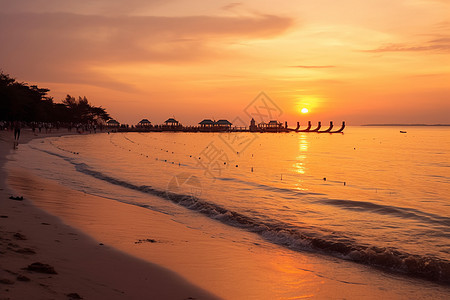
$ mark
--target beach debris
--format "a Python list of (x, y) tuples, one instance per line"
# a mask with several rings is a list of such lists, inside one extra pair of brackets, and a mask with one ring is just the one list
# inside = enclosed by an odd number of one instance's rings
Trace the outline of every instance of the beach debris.
[(71, 299), (84, 299), (77, 293), (70, 293), (65, 295), (67, 296), (67, 297)]
[(19, 248), (19, 245), (12, 243), (8, 243), (8, 247), (9, 245), (8, 249), (17, 248)]
[(36, 272), (40, 273), (51, 274), (58, 274), (53, 267), (48, 264), (45, 264), (40, 262), (36, 262), (31, 264), (26, 268), (25, 269), (27, 270)]
[(156, 240), (147, 238), (148, 239), (140, 239), (135, 242), (135, 244), (148, 243), (154, 243), (158, 242)]
[(11, 285), (9, 284), (13, 284), (15, 283), (11, 280), (6, 278), (1, 278), (0, 281), (1, 284), (7, 284)]
[(18, 201), (22, 201), (24, 199), (23, 196), (11, 196), (8, 198), (14, 200)]
[(21, 254), (25, 254), (32, 255), (37, 253), (33, 250), (34, 249), (29, 248), (20, 248), (14, 251)]
[(23, 275), (19, 274), (16, 279), (19, 281), (27, 282), (31, 280), (27, 277)]
[(15, 272), (7, 269), (3, 269), (4, 271), (8, 273), (16, 276), (17, 275), (19, 274)]
[(22, 234), (17, 232), (18, 233), (16, 233), (12, 236), (17, 240), (27, 240), (26, 236)]

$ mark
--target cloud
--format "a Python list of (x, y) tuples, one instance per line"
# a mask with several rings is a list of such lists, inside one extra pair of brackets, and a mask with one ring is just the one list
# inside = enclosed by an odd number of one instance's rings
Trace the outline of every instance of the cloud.
[(71, 1), (49, 0), (0, 0), (0, 5), (3, 13), (68, 13), (87, 14), (91, 15), (95, 14), (102, 15), (122, 15), (142, 11), (143, 9), (150, 8), (164, 4), (172, 0), (129, 0), (125, 1), (121, 0), (83, 0)]
[(243, 5), (241, 2), (232, 2), (234, 3), (230, 3), (222, 7), (223, 10), (232, 10)]
[(2, 44), (15, 50), (24, 49), (45, 52), (53, 52), (58, 56), (63, 56), (66, 52), (78, 58), (89, 58), (100, 60), (119, 58), (123, 61), (132, 60), (176, 60), (189, 58), (189, 56), (196, 56), (201, 47), (215, 40), (226, 38), (239, 40), (243, 38), (251, 39), (268, 38), (281, 34), (292, 25), (292, 19), (269, 15), (265, 15), (253, 17), (218, 17), (202, 16), (180, 17), (141, 17), (121, 16), (117, 17), (89, 16), (62, 13), (54, 14), (0, 14), (0, 40)]
[(289, 66), (293, 68), (297, 68), (314, 69), (329, 68), (333, 68), (336, 66), (330, 65), (299, 65), (295, 66)]
[(429, 42), (434, 43), (439, 43), (450, 44), (450, 37), (444, 37), (446, 38), (441, 38), (435, 39)]
[(432, 79), (441, 78), (448, 78), (449, 74), (445, 73), (426, 73), (422, 74), (414, 74), (406, 76), (406, 78), (428, 78)]
[(391, 44), (375, 49), (367, 50), (363, 50), (363, 52), (377, 53), (388, 52), (426, 52), (430, 51), (441, 52), (450, 52), (450, 45), (437, 45), (419, 46), (415, 46), (400, 44)]
[(450, 36), (439, 36), (438, 38), (432, 39), (419, 44), (408, 44), (404, 43), (388, 44), (375, 49), (363, 50), (362, 52), (376, 53), (391, 52), (431, 52), (446, 53), (450, 52)]
[[(84, 15), (65, 13), (26, 13), (0, 14), (0, 65), (8, 69), (21, 69), (29, 72), (51, 74), (57, 79), (63, 74), (70, 80), (76, 81), (75, 75), (67, 74), (78, 74), (78, 81), (87, 81), (84, 74), (91, 72), (97, 66), (108, 64), (151, 63), (178, 64), (226, 58), (230, 51), (226, 49), (227, 45), (243, 39), (266, 39), (283, 34), (293, 23), (293, 19), (271, 15), (264, 15), (241, 17), (192, 16), (182, 17), (128, 16), (112, 16)], [(105, 86), (108, 82), (100, 83)]]

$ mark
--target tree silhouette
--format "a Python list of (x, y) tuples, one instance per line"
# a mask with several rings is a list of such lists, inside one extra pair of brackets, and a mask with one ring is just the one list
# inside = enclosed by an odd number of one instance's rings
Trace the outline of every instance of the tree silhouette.
[(35, 85), (28, 86), (28, 84), (18, 82), (7, 74), (0, 72), (0, 120), (11, 121), (17, 120), (30, 122), (34, 121), (45, 122), (62, 122), (85, 123), (97, 123), (108, 120), (111, 118), (104, 108), (90, 105), (87, 97), (78, 97), (78, 100), (69, 95), (60, 103), (54, 103), (53, 98), (48, 95), (49, 89), (39, 87)]
[(61, 102), (65, 105), (69, 112), (70, 117), (72, 122), (81, 123), (89, 123), (98, 122), (98, 120), (102, 120), (106, 121), (110, 119), (109, 115), (104, 108), (100, 107), (91, 106), (87, 98), (85, 97), (78, 97), (78, 100), (68, 94), (65, 99)]

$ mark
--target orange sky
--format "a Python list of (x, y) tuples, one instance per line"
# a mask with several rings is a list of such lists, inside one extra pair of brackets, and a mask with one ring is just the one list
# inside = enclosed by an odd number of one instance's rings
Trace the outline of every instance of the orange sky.
[[(117, 121), (134, 124), (144, 117), (158, 124), (173, 115), (184, 124), (195, 124), (204, 118), (248, 119), (243, 109), (263, 90), (281, 110), (280, 121), (335, 121), (345, 120), (350, 124), (381, 123), (450, 123), (450, 0), (359, 1), (301, 0), (260, 1), (254, 0), (238, 2), (201, 0), (108, 0), (90, 1), (30, 0), (0, 0), (0, 69), (21, 81), (36, 83), (49, 89), (57, 102), (67, 95), (85, 96), (95, 105), (102, 105)], [(310, 112), (306, 115), (299, 112), (305, 106)]]

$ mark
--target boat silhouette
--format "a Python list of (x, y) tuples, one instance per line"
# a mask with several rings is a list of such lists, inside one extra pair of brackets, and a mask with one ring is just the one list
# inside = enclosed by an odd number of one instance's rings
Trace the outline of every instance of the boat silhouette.
[(300, 130), (296, 130), (296, 132), (309, 132), (309, 130), (310, 130), (312, 126), (311, 121), (308, 121), (308, 127), (306, 129)]
[(337, 130), (333, 131), (334, 126), (332, 121), (330, 121), (330, 126), (325, 130), (320, 130), (322, 126), (321, 122), (319, 120), (317, 127), (311, 130), (312, 126), (312, 125), (311, 121), (308, 121), (308, 126), (304, 129), (300, 129), (300, 124), (301, 123), (297, 122), (297, 126), (294, 130), (294, 128), (288, 128), (287, 126), (287, 122), (285, 123), (285, 127), (286, 131), (293, 132), (308, 132), (327, 133), (342, 133), (346, 126), (345, 121), (343, 121), (341, 127)]
[(318, 132), (320, 130), (321, 126), (321, 122), (319, 120), (317, 127), (314, 129), (307, 132)]
[(330, 133), (333, 127), (333, 123), (334, 122), (330, 121), (330, 125), (329, 128), (323, 131), (316, 131), (319, 133)]
[(344, 129), (346, 125), (345, 126), (345, 121), (343, 121), (342, 124), (341, 128), (335, 131), (330, 131), (330, 133), (339, 133), (343, 132)]

